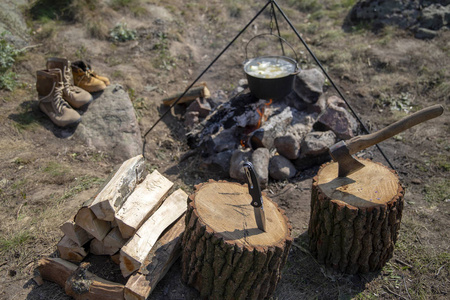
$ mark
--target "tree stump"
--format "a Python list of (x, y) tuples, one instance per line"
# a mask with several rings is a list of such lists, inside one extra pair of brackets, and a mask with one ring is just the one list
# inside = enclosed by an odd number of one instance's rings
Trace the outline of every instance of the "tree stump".
[(263, 200), (266, 219), (266, 232), (261, 231), (257, 226), (247, 185), (222, 181), (217, 182), (210, 180), (209, 182), (196, 186), (196, 192), (189, 197), (186, 219), (186, 229), (182, 239), (182, 280), (197, 289), (200, 293), (202, 298), (217, 299), (261, 299), (268, 298), (273, 293), (280, 278), (282, 268), (286, 261), (292, 241), (290, 234), (292, 229), (284, 212), (274, 203), (263, 194)]
[(404, 191), (395, 172), (380, 164), (367, 160), (359, 160), (366, 166), (356, 172), (345, 177), (338, 177), (338, 164), (333, 162), (322, 165), (313, 180), (311, 202), (311, 214), (308, 232), (310, 240), (310, 247), (312, 255), (316, 257), (320, 263), (349, 274), (362, 273), (380, 270), (392, 256), (400, 225), (402, 215)]

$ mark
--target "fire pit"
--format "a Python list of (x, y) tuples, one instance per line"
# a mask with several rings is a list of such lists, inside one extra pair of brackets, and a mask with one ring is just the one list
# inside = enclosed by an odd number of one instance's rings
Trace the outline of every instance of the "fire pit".
[(228, 101), (217, 101), (218, 95), (223, 93), (213, 92), (210, 99), (198, 99), (187, 108), (189, 114), (196, 107), (201, 107), (202, 100), (212, 107), (211, 112), (203, 119), (194, 124), (186, 136), (190, 147), (201, 149), (204, 160), (204, 167), (220, 171), (222, 176), (226, 176), (245, 182), (245, 177), (242, 168), (243, 162), (247, 160), (252, 161), (258, 174), (261, 185), (265, 186), (270, 178), (280, 180), (291, 178), (301, 171), (329, 160), (328, 147), (332, 145), (339, 139), (347, 139), (353, 136), (357, 129), (357, 123), (344, 107), (342, 100), (335, 96), (329, 95), (323, 92), (324, 79), (322, 74), (315, 69), (300, 71), (298, 75), (294, 76), (294, 88), (285, 96), (274, 101), (267, 99), (258, 99), (249, 88), (249, 84), (244, 80), (240, 80), (240, 86), (228, 97)]

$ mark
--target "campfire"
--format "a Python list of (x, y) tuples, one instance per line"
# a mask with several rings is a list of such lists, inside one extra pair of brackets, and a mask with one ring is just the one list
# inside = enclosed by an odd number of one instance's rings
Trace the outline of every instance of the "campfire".
[[(293, 90), (288, 95), (278, 99), (258, 99), (250, 90), (246, 80), (240, 80), (238, 88), (226, 99), (222, 91), (211, 93), (211, 98), (197, 98), (187, 109), (185, 124), (188, 128), (187, 138), (190, 148), (200, 148), (204, 159), (203, 167), (213, 168), (230, 177), (244, 182), (243, 161), (251, 160), (258, 172), (260, 182), (264, 187), (270, 178), (281, 180), (291, 178), (301, 171), (329, 160), (328, 147), (340, 139), (347, 139), (353, 137), (357, 129), (357, 122), (346, 109), (344, 102), (335, 96), (323, 92), (324, 78), (318, 69), (301, 70), (295, 78)], [(205, 106), (210, 109), (205, 113)], [(195, 120), (189, 116), (196, 116)]]

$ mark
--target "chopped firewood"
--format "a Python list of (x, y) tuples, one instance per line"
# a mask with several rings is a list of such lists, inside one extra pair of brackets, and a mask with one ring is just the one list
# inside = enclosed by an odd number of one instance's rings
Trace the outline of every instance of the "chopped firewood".
[(93, 200), (89, 206), (98, 219), (108, 221), (113, 221), (115, 214), (121, 207), (126, 199), (133, 191), (138, 183), (142, 180), (144, 171), (144, 159), (142, 155), (139, 155), (124, 162), (107, 183), (105, 186)]
[(115, 247), (106, 245), (104, 242), (97, 239), (93, 239), (90, 244), (90, 251), (92, 254), (99, 255), (112, 255), (116, 253), (120, 250), (120, 247)]
[(124, 285), (105, 280), (87, 271), (88, 264), (82, 263), (79, 268), (76, 265), (59, 258), (41, 258), (39, 262), (38, 270), (43, 279), (54, 282), (65, 289), (65, 293), (77, 300), (118, 300), (123, 298)]
[(132, 194), (128, 198), (122, 207), (117, 213), (115, 218), (121, 233), (124, 238), (131, 238), (139, 228), (159, 207), (169, 191), (174, 184), (156, 170), (149, 174), (142, 183), (138, 185)]
[[(196, 86), (192, 87), (178, 102), (178, 104), (191, 102), (197, 98), (210, 98), (211, 96), (210, 92), (205, 82), (203, 82)], [(183, 93), (184, 92), (180, 92), (176, 94), (163, 99), (163, 103), (165, 106), (169, 106), (173, 104)]]
[(120, 265), (120, 254), (119, 252), (115, 254), (110, 256), (112, 261), (116, 264), (119, 265)]
[(60, 257), (66, 260), (76, 262), (80, 262), (86, 257), (88, 253), (86, 251), (83, 247), (78, 245), (67, 236), (63, 236), (63, 237), (57, 245), (57, 248), (60, 254)]
[(79, 226), (75, 224), (74, 220), (69, 220), (60, 226), (61, 231), (74, 242), (79, 246), (83, 246), (85, 244), (93, 238), (93, 236), (89, 234), (89, 233)]
[(120, 248), (126, 243), (127, 239), (123, 238), (118, 227), (116, 227), (112, 229), (104, 239), (103, 241), (104, 245), (108, 246), (109, 247), (113, 247)]
[(187, 208), (187, 201), (188, 195), (180, 189), (178, 189), (166, 199), (157, 211), (145, 222), (131, 239), (122, 247), (120, 259), (121, 263), (120, 266), (123, 276), (126, 277), (140, 268), (143, 263), (162, 232), (185, 212)]
[(107, 235), (111, 228), (111, 223), (107, 221), (101, 220), (97, 218), (90, 208), (86, 207), (82, 207), (78, 212), (75, 218), (75, 223), (81, 227), (93, 236), (99, 240), (103, 240), (103, 238)]
[(145, 300), (151, 294), (158, 283), (164, 276), (181, 254), (181, 235), (183, 234), (185, 227), (185, 220), (183, 216), (179, 220), (170, 227), (158, 240), (138, 272), (130, 277), (126, 284), (124, 291), (124, 296), (126, 300)]

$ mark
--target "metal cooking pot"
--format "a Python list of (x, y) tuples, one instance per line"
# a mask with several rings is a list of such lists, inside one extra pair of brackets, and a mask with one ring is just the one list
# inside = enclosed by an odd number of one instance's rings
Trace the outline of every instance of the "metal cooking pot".
[[(288, 95), (292, 91), (295, 77), (300, 71), (297, 60), (284, 56), (262, 56), (250, 59), (247, 58), (247, 49), (248, 45), (253, 39), (262, 35), (269, 35), (267, 34), (262, 34), (252, 38), (246, 45), (246, 60), (244, 63), (244, 71), (246, 74), (251, 93), (256, 97), (260, 99), (280, 99)], [(288, 43), (281, 37), (274, 35), (282, 41), (289, 45), (297, 57), (296, 53), (290, 44)]]

